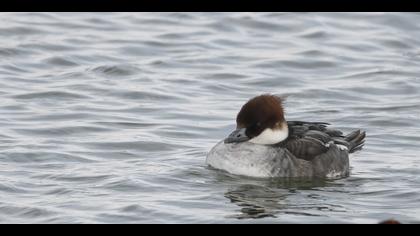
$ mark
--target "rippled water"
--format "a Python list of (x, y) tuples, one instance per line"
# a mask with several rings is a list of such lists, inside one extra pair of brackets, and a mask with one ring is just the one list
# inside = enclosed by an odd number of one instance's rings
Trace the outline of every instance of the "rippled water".
[[(0, 156), (0, 223), (323, 223), (376, 223), (387, 218), (395, 218), (407, 223), (420, 221), (420, 51), (420, 14), (404, 13), (106, 13), (0, 13)], [(361, 127), (369, 133), (365, 148), (351, 157), (352, 174), (349, 178), (333, 181), (307, 181), (261, 180), (228, 175), (205, 167), (205, 157), (210, 148), (234, 128), (236, 115), (241, 105), (251, 97), (268, 92), (287, 95), (287, 119), (329, 122), (346, 132)]]

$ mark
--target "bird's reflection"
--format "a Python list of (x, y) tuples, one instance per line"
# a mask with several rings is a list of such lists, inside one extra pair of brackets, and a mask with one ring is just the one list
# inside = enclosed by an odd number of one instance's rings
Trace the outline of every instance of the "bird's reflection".
[(230, 190), (225, 193), (225, 197), (229, 199), (233, 203), (241, 207), (241, 213), (237, 215), (231, 216), (239, 219), (254, 218), (275, 217), (276, 210), (283, 208), (284, 201), (286, 197), (286, 193), (277, 192), (273, 191), (268, 188), (249, 184), (250, 185), (241, 185), (234, 189)]
[[(224, 196), (241, 208), (239, 214), (227, 216), (239, 219), (253, 219), (269, 217), (276, 217), (280, 212), (289, 213), (291, 207), (287, 201), (288, 196), (294, 195), (296, 190), (308, 189), (325, 186), (329, 183), (321, 180), (271, 180), (267, 181), (257, 180), (248, 180), (247, 183), (230, 187)], [(307, 214), (300, 212), (296, 212), (296, 214)]]

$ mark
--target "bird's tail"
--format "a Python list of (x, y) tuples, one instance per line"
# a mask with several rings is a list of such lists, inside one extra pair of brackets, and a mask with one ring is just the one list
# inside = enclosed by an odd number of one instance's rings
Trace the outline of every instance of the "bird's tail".
[(358, 130), (356, 131), (354, 131), (344, 137), (345, 139), (349, 144), (349, 153), (352, 153), (359, 150), (364, 146), (366, 134), (364, 131)]

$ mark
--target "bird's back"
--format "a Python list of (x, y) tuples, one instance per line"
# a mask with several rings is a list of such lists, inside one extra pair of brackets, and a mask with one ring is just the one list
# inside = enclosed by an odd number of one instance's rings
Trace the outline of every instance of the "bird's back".
[(342, 132), (338, 130), (328, 128), (329, 123), (314, 122), (288, 121), (289, 131), (289, 137), (284, 141), (276, 145), (278, 146), (286, 148), (297, 158), (311, 161), (321, 155), (329, 152), (333, 144), (341, 149), (346, 150), (349, 154), (362, 148), (364, 144), (365, 132), (358, 130), (353, 132), (348, 135), (344, 136)]

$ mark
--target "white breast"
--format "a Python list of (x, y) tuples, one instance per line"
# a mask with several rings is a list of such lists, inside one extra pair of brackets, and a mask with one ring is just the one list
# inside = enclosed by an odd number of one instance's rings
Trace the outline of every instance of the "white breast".
[(269, 155), (269, 151), (266, 147), (262, 145), (258, 145), (247, 143), (225, 144), (222, 142), (220, 142), (210, 151), (206, 159), (206, 163), (214, 168), (224, 170), (232, 174), (249, 176), (256, 177), (266, 177), (270, 176), (270, 169), (268, 165), (268, 161), (263, 158), (256, 158), (259, 157), (264, 157)]

